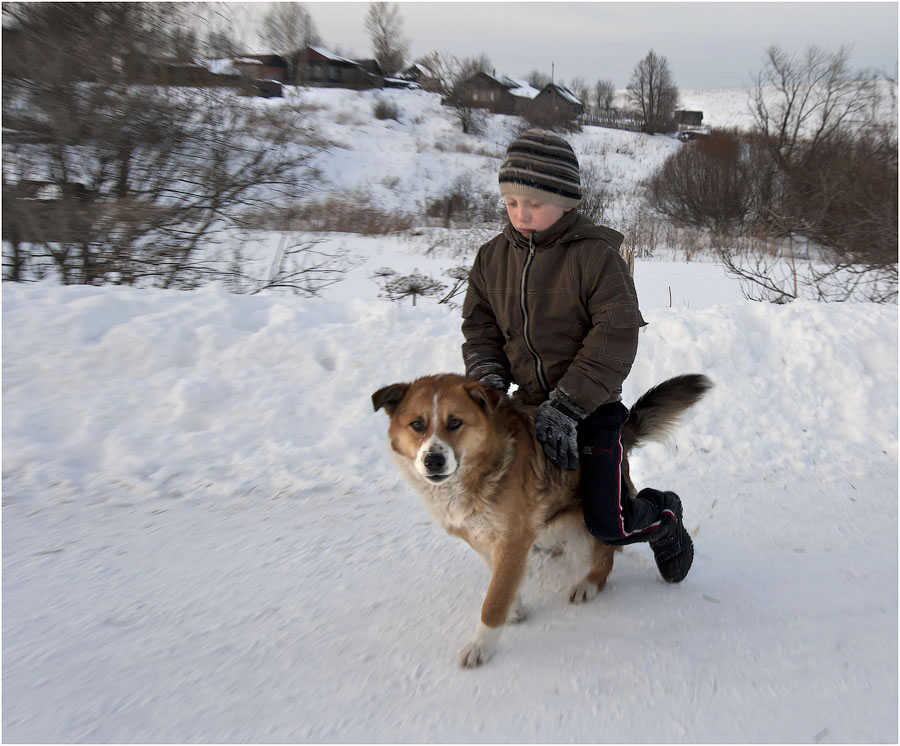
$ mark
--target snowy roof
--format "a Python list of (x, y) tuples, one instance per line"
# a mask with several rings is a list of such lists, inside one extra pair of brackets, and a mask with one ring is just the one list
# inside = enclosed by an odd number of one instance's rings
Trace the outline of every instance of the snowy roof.
[(399, 77), (385, 76), (384, 80), (386, 84), (390, 84), (396, 87), (413, 88), (420, 88), (419, 84), (413, 81)]
[(491, 74), (484, 71), (480, 71), (480, 74), (484, 76), (502, 86), (506, 88), (509, 88), (515, 85), (514, 83), (507, 78), (503, 77), (499, 77)]
[(504, 80), (516, 86), (509, 90), (509, 93), (516, 97), (532, 99), (536, 97), (540, 91), (532, 86), (527, 82), (528, 81), (510, 78), (506, 78)]
[(309, 49), (326, 58), (332, 61), (345, 63), (358, 66), (357, 62), (353, 60), (340, 56), (318, 47), (310, 46)]
[(231, 59), (216, 59), (212, 60), (206, 60), (201, 63), (204, 66), (212, 73), (218, 75), (240, 75), (240, 71), (234, 66)]
[(557, 84), (550, 84), (544, 89), (552, 88), (563, 98), (575, 105), (583, 106), (583, 103), (570, 91), (564, 87)]

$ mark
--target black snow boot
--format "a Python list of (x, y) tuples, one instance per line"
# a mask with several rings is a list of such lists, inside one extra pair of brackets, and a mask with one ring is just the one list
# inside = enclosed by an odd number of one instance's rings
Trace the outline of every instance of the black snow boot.
[[(682, 517), (683, 511), (679, 497), (674, 492), (665, 492), (663, 503), (664, 516), (663, 524), (649, 543), (653, 551), (658, 569), (663, 579), (670, 583), (680, 582), (686, 577), (691, 567), (694, 553), (692, 540), (683, 525)], [(669, 510), (675, 517), (668, 515)]]

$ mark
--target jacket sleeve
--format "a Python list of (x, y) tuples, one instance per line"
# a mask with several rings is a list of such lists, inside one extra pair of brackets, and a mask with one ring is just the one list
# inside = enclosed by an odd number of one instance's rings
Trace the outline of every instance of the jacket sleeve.
[(501, 375), (507, 382), (511, 380), (510, 364), (503, 350), (505, 340), (486, 292), (483, 271), (483, 256), (491, 244), (486, 244), (479, 249), (469, 274), (467, 291), (462, 310), (462, 330), (465, 340), (462, 346), (462, 352), (467, 376), (478, 379), (490, 374)]
[(603, 250), (592, 252), (590, 263), (582, 275), (582, 292), (591, 321), (591, 328), (583, 341), (581, 349), (557, 385), (560, 390), (589, 413), (621, 392), (621, 386), (630, 371), (637, 352), (639, 329), (646, 324), (640, 313), (636, 291), (626, 263), (616, 250), (604, 246)]

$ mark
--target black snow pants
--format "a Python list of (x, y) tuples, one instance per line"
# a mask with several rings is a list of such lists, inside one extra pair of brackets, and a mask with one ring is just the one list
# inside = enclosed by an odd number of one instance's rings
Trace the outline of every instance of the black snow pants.
[(579, 424), (578, 437), (581, 469), (580, 489), (586, 526), (593, 536), (606, 544), (621, 545), (650, 540), (669, 515), (663, 512), (663, 492), (645, 487), (635, 496), (630, 495), (622, 470), (623, 449), (621, 429), (628, 417), (628, 409), (620, 402), (614, 402), (600, 407)]

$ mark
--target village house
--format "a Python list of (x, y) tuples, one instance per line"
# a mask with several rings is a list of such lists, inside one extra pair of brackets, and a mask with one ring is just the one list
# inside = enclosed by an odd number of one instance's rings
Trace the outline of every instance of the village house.
[(584, 105), (571, 91), (560, 85), (551, 83), (544, 87), (529, 103), (526, 108), (526, 113), (533, 118), (546, 118), (554, 120), (574, 120), (584, 115)]
[(674, 120), (676, 124), (685, 126), (686, 127), (698, 127), (702, 126), (703, 115), (703, 111), (679, 110), (674, 111)]
[(521, 114), (528, 103), (537, 95), (538, 91), (526, 82), (505, 77), (499, 78), (484, 72), (479, 72), (456, 86), (451, 94), (444, 103), (487, 109), (496, 114)]
[(233, 64), (243, 77), (261, 80), (277, 81), (283, 83), (292, 83), (288, 60), (284, 56), (273, 54), (264, 54), (262, 55), (244, 55), (233, 59)]
[(383, 86), (383, 77), (371, 73), (358, 62), (332, 53), (318, 47), (309, 46), (294, 55), (295, 63), (301, 67), (301, 81), (306, 85), (360, 89)]
[(397, 73), (395, 77), (417, 83), (421, 84), (428, 79), (433, 78), (433, 75), (429, 69), (418, 63), (416, 63), (402, 71)]

